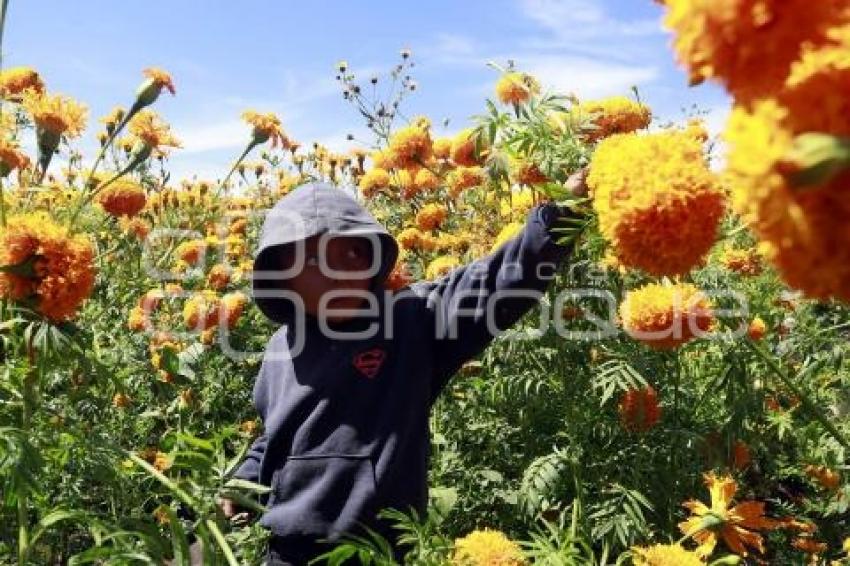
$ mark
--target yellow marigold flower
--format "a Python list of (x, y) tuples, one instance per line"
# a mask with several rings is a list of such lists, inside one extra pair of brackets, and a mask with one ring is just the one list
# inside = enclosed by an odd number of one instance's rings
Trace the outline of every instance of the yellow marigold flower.
[(23, 170), (30, 166), (30, 158), (20, 150), (17, 143), (11, 140), (4, 139), (0, 138), (0, 177), (5, 177), (13, 170)]
[(224, 310), (225, 321), (228, 328), (233, 328), (236, 324), (243, 313), (245, 308), (249, 302), (248, 297), (243, 292), (236, 291), (226, 294), (222, 299), (221, 304)]
[(150, 323), (147, 310), (139, 306), (136, 306), (131, 309), (128, 319), (127, 325), (130, 330), (138, 332), (146, 330), (149, 327)]
[(481, 165), (486, 157), (488, 150), (482, 139), (480, 143), (480, 152), (476, 151), (476, 145), (478, 138), (473, 129), (465, 129), (460, 132), (453, 138), (450, 155), (453, 162), (457, 165), (467, 167), (471, 167)]
[(419, 228), (424, 231), (436, 230), (445, 220), (449, 214), (447, 208), (443, 205), (435, 203), (429, 203), (422, 208), (416, 216), (416, 223)]
[(272, 142), (272, 147), (276, 147), (279, 143), (283, 149), (287, 149), (289, 145), (289, 141), (282, 129), (282, 125), (280, 119), (273, 113), (259, 113), (252, 110), (243, 112), (242, 117), (247, 123), (253, 127), (252, 134), (253, 142), (257, 144), (266, 143), (270, 138)]
[(431, 261), (426, 268), (425, 275), (428, 280), (436, 279), (445, 275), (453, 269), (460, 266), (460, 261), (457, 257), (451, 256), (440, 256)]
[(534, 193), (531, 189), (523, 188), (524, 189), (512, 191), (509, 197), (502, 200), (499, 207), (502, 216), (525, 217), (535, 203), (535, 198)]
[(724, 198), (718, 178), (708, 168), (701, 143), (682, 132), (671, 131), (648, 135), (622, 134), (613, 136), (601, 142), (594, 153), (587, 182), (593, 193), (593, 205), (598, 214), (600, 229), (624, 265), (641, 269), (653, 275), (673, 275), (684, 274), (701, 262), (715, 241), (718, 224), (724, 212)]
[(112, 401), (112, 405), (117, 408), (121, 409), (126, 408), (130, 406), (132, 401), (130, 397), (124, 393), (119, 392), (114, 395)]
[(154, 457), (152, 464), (154, 468), (161, 472), (166, 471), (172, 467), (173, 463), (173, 459), (168, 454), (158, 451), (157, 451)]
[(175, 251), (176, 256), (181, 260), (192, 265), (196, 264), (201, 260), (202, 256), (206, 250), (206, 242), (203, 240), (192, 240), (180, 243)]
[(126, 115), (126, 110), (122, 107), (116, 106), (105, 116), (99, 120), (102, 123), (108, 128), (113, 128), (119, 124), (123, 120)]
[[(593, 143), (616, 134), (631, 133), (647, 127), (651, 120), (651, 110), (645, 105), (622, 96), (617, 96), (584, 102), (573, 107), (568, 114), (563, 117), (574, 131), (578, 131), (584, 140)], [(563, 124), (557, 123), (558, 128)]]
[(34, 302), (33, 306), (40, 314), (53, 321), (65, 321), (74, 317), (79, 307), (91, 294), (95, 280), (94, 251), (87, 237), (83, 235), (69, 235), (66, 227), (59, 226), (44, 212), (37, 212), (10, 216), (5, 227), (0, 228), (0, 265), (12, 269), (0, 273), (0, 296), (16, 301)]
[(230, 268), (224, 264), (215, 264), (210, 270), (207, 277), (207, 283), (210, 289), (219, 291), (224, 289), (230, 283)]
[[(788, 169), (786, 157), (792, 149), (796, 132), (810, 131), (809, 124), (822, 123), (824, 118), (814, 116), (834, 110), (836, 121), (843, 110), (824, 101), (798, 116), (774, 101), (766, 100), (754, 104), (752, 111), (739, 107), (733, 111), (725, 135), (729, 148), (727, 171), (735, 209), (760, 239), (760, 249), (768, 260), (775, 265), (785, 282), (813, 298), (850, 300), (850, 233), (846, 229), (846, 222), (850, 215), (850, 201), (847, 197), (847, 172), (824, 185), (799, 189), (791, 185), (785, 174)], [(844, 132), (837, 131), (829, 133), (848, 135), (850, 130), (848, 126)]]
[(112, 183), (102, 190), (97, 193), (96, 200), (105, 211), (111, 215), (117, 217), (131, 217), (136, 215), (145, 207), (146, 201), (146, 195), (143, 187), (136, 182), (125, 178), (122, 178)]
[(659, 284), (647, 284), (646, 286), (628, 292), (619, 310), (624, 329), (629, 335), (655, 349), (673, 349), (689, 341), (701, 333), (709, 331), (714, 321), (714, 317), (709, 300), (694, 286), (690, 284), (665, 285)]
[(71, 138), (77, 137), (85, 127), (87, 110), (85, 106), (80, 104), (68, 97), (61, 95), (42, 94), (35, 91), (25, 91), (22, 100), (23, 107), (29, 112), (38, 128), (42, 131), (58, 136), (65, 136)]
[(433, 145), (433, 156), (437, 159), (446, 160), (450, 158), (453, 139), (444, 137), (434, 140)]
[(711, 555), (719, 539), (722, 539), (731, 552), (746, 558), (749, 554), (747, 547), (756, 549), (760, 553), (764, 553), (763, 537), (756, 531), (774, 529), (780, 526), (780, 522), (764, 516), (764, 502), (746, 501), (732, 506), (732, 500), (737, 490), (737, 484), (730, 476), (718, 477), (712, 472), (704, 476), (706, 485), (709, 489), (711, 501), (710, 507), (697, 500), (689, 500), (683, 504), (693, 515), (678, 525), (683, 534), (690, 535), (700, 544), (695, 553), (705, 558)]
[(255, 420), (247, 420), (240, 423), (239, 428), (240, 432), (250, 436), (254, 436), (258, 432), (259, 428), (259, 423)]
[(757, 249), (753, 248), (747, 249), (743, 249), (725, 248), (719, 259), (720, 263), (729, 270), (743, 275), (751, 276), (758, 275), (762, 270), (761, 257)]
[(426, 236), (420, 229), (411, 227), (403, 230), (396, 236), (396, 238), (401, 248), (410, 250), (421, 249)]
[(215, 292), (210, 290), (205, 290), (193, 294), (184, 304), (183, 313), (184, 322), (188, 328), (198, 330), (205, 330), (217, 325), (219, 317), (219, 311), (221, 304), (221, 300)]
[(38, 72), (32, 68), (23, 66), (19, 67), (13, 67), (0, 71), (0, 96), (7, 99), (17, 99), (24, 91), (29, 90), (39, 94), (43, 93), (45, 89), (45, 85)]
[(143, 69), (143, 75), (151, 80), (158, 88), (166, 88), (173, 96), (177, 93), (171, 75), (166, 71), (160, 68), (154, 67)]
[(549, 179), (539, 168), (535, 163), (524, 160), (514, 160), (511, 165), (511, 175), (513, 182), (520, 185), (533, 186), (547, 183)]
[(158, 149), (164, 146), (182, 148), (181, 142), (171, 134), (170, 126), (166, 123), (152, 110), (145, 109), (138, 112), (129, 122), (128, 128), (132, 136), (142, 142), (148, 147), (154, 149)]
[(850, 537), (848, 537), (844, 539), (842, 547), (844, 552), (849, 556), (850, 556)]
[(453, 198), (457, 198), (464, 190), (485, 184), (485, 177), (483, 169), (477, 166), (472, 167), (458, 167), (450, 173), (447, 179), (447, 184), (449, 193)]
[(395, 166), (400, 167), (410, 167), (422, 165), (432, 157), (432, 143), (428, 127), (414, 124), (400, 129), (391, 136), (389, 143), (389, 148), (394, 158)]
[(390, 175), (385, 169), (374, 167), (365, 173), (361, 178), (359, 182), (359, 187), (364, 197), (369, 198), (382, 189), (389, 187), (390, 183)]
[(701, 559), (697, 553), (685, 549), (678, 544), (659, 544), (649, 547), (632, 547), (633, 558), (635, 566), (704, 566), (705, 562)]
[(417, 192), (422, 192), (436, 189), (440, 186), (441, 182), (440, 178), (437, 175), (427, 168), (423, 167), (417, 171), (413, 179), (413, 184)]
[(513, 238), (520, 233), (524, 226), (524, 224), (519, 222), (511, 222), (501, 229), (491, 247), (491, 252), (495, 251), (505, 243)]
[(369, 155), (374, 168), (388, 170), (392, 169), (396, 167), (395, 156), (389, 148), (382, 150), (376, 150)]
[(455, 540), (454, 551), (451, 561), (452, 566), (523, 566), (527, 563), (519, 546), (508, 538), (501, 532), (488, 529), (474, 531), (464, 537)]
[(764, 321), (761, 317), (755, 316), (749, 324), (747, 332), (749, 337), (754, 341), (758, 341), (762, 339), (765, 335), (766, 331), (766, 325)]
[(397, 291), (409, 285), (412, 281), (412, 277), (409, 272), (406, 265), (403, 261), (399, 260), (396, 264), (384, 283), (385, 288), (392, 291)]
[(540, 86), (537, 80), (532, 76), (526, 73), (516, 72), (503, 73), (496, 84), (495, 90), (497, 98), (504, 104), (521, 104), (526, 102), (534, 95), (540, 92)]
[(828, 29), (848, 20), (849, 14), (844, 0), (823, 0), (813, 4), (805, 0), (666, 0), (667, 12), (664, 19), (664, 25), (674, 33), (674, 46), (679, 62), (689, 69), (692, 85), (708, 79), (715, 79), (723, 83), (739, 102), (746, 103), (779, 90), (788, 74), (791, 64), (799, 58), (802, 44), (817, 46), (825, 44)]

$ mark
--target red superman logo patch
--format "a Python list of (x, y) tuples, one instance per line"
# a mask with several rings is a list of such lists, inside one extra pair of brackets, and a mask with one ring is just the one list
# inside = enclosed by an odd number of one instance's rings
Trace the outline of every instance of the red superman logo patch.
[(353, 365), (361, 374), (370, 379), (376, 376), (380, 369), (386, 356), (386, 352), (380, 348), (374, 348), (357, 354), (353, 359)]

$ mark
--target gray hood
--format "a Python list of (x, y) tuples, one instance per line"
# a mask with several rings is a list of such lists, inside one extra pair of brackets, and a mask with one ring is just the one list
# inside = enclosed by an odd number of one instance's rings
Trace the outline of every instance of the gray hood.
[[(393, 237), (361, 204), (343, 190), (327, 183), (314, 182), (299, 186), (276, 203), (265, 219), (254, 263), (254, 272), (266, 272), (279, 269), (274, 263), (277, 256), (274, 248), (325, 233), (354, 236), (361, 235), (377, 235), (381, 243), (381, 262), (378, 274), (374, 277), (373, 288), (377, 289), (382, 285), (393, 268), (398, 254), (398, 246)], [(257, 291), (278, 289), (278, 282), (270, 278), (253, 277), (254, 301), (262, 312), (272, 321), (283, 324), (292, 318), (292, 304), (279, 298), (258, 296)]]

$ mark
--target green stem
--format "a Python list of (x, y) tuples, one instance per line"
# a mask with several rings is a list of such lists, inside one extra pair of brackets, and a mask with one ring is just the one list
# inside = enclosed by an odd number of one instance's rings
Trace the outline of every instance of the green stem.
[(241, 162), (246, 158), (248, 154), (252, 149), (258, 145), (256, 141), (252, 139), (247, 146), (219, 186), (216, 192), (215, 196), (219, 197), (221, 193), (223, 188), (226, 187), (230, 179), (233, 174), (237, 169)]
[(223, 553), (227, 561), (230, 566), (239, 566), (234, 554), (230, 546), (227, 542), (223, 534), (216, 523), (210, 519), (205, 520), (207, 527), (211, 532)]
[(811, 400), (809, 396), (792, 381), (779, 366), (774, 357), (769, 354), (761, 345), (752, 340), (746, 340), (745, 342), (749, 348), (759, 356), (767, 365), (770, 370), (777, 376), (784, 386), (791, 390), (800, 400), (802, 406), (813, 417), (846, 449), (850, 449), (850, 443), (835, 425)]
[[(31, 402), (34, 396), (35, 385), (37, 378), (37, 370), (34, 349), (30, 338), (27, 348), (29, 367), (23, 381), (21, 429), (26, 434), (31, 429), (32, 411)], [(29, 521), (29, 499), (26, 487), (22, 487), (17, 499), (18, 539), (18, 566), (25, 566), (30, 544)]]

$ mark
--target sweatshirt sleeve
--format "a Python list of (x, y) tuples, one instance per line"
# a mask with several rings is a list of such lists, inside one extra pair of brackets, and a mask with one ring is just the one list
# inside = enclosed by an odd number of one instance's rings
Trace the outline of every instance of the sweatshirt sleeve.
[(235, 473), (234, 477), (256, 483), (259, 483), (260, 470), (261, 462), (267, 446), (268, 438), (264, 433), (255, 439), (249, 450), (248, 450), (242, 463)]
[(417, 284), (417, 294), (425, 297), (428, 310), (433, 314), (435, 367), (433, 389), (435, 398), (450, 379), (464, 363), (479, 353), (500, 333), (514, 324), (539, 301), (554, 276), (558, 266), (569, 252), (569, 247), (556, 243), (557, 236), (550, 231), (556, 221), (569, 213), (551, 203), (537, 206), (530, 211), (525, 225), (519, 234), (488, 255), (457, 269), (434, 281)]

